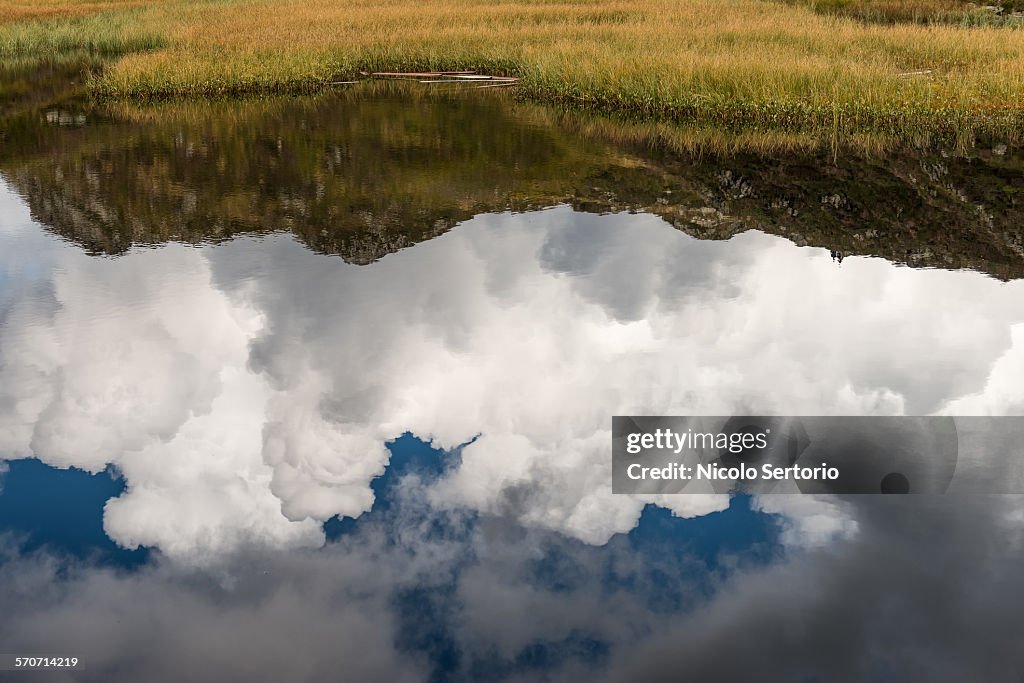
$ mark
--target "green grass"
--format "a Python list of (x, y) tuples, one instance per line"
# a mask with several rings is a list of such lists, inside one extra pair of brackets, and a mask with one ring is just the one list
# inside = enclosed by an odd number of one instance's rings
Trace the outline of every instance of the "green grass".
[(7, 60), (22, 58), (58, 57), (70, 54), (104, 57), (114, 57), (136, 52), (151, 50), (166, 46), (166, 39), (156, 32), (139, 31), (137, 27), (143, 14), (141, 10), (133, 9), (77, 17), (43, 20), (35, 19), (13, 22), (0, 26), (0, 58)]

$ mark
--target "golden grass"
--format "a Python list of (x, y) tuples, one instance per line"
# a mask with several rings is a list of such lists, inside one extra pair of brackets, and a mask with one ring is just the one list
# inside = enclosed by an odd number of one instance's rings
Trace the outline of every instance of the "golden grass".
[[(108, 11), (87, 17), (15, 22), (0, 26), (0, 54), (38, 54), (79, 45), (91, 52), (128, 52), (91, 84), (97, 94), (116, 97), (156, 97), (308, 90), (333, 79), (350, 77), (362, 70), (471, 69), (522, 76), (516, 90), (531, 99), (630, 114), (634, 118), (713, 126), (723, 130), (810, 132), (844, 138), (855, 134), (909, 136), (937, 134), (967, 138), (979, 133), (1014, 136), (1024, 120), (1024, 32), (1012, 28), (909, 23), (882, 25), (822, 12), (822, 6), (750, 0), (309, 0), (143, 0), (128, 10)], [(949, 0), (907, 0), (940, 14), (955, 5)], [(52, 6), (99, 7), (94, 3), (48, 0)], [(0, 14), (20, 4), (0, 0)]]

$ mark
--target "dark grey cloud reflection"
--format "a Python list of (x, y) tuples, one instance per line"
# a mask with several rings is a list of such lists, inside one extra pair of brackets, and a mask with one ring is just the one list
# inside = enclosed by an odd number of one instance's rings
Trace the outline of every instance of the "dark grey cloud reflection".
[[(1018, 607), (1024, 591), (1019, 500), (1008, 497), (862, 497), (841, 503), (859, 524), (860, 533), (841, 542), (787, 554), (775, 563), (710, 574), (698, 563), (642, 555), (618, 536), (601, 549), (493, 517), (465, 527), (460, 515), (433, 509), (423, 495), (422, 481), (407, 480), (396, 502), (403, 508), (383, 524), (370, 523), (323, 550), (245, 552), (222, 558), (219, 567), (196, 570), (165, 561), (129, 574), (82, 566), (59, 570), (61, 563), (43, 556), (2, 558), (0, 642), (9, 647), (77, 652), (90, 666), (73, 680), (98, 681), (332, 680), (403, 681), (441, 680), (750, 681), (1016, 681), (1024, 661), (1018, 642), (1024, 619)], [(523, 654), (546, 645), (559, 654), (536, 666), (523, 667)], [(554, 556), (563, 568), (556, 583), (537, 571), (538, 564)], [(443, 666), (423, 642), (440, 641), (452, 656)], [(600, 643), (596, 652), (580, 652), (580, 642)], [(402, 597), (412, 592), (423, 597), (413, 605)], [(436, 534), (438, 519), (448, 526), (448, 534)], [(620, 583), (609, 588), (610, 567)]]
[(421, 681), (415, 663), (397, 655), (392, 646), (394, 627), (385, 592), (374, 590), (381, 569), (367, 563), (373, 556), (349, 557), (338, 563), (330, 556), (276, 553), (237, 558), (218, 574), (190, 572), (172, 565), (151, 566), (129, 574), (85, 566), (63, 568), (63, 560), (41, 556), (5, 558), (0, 566), (0, 607), (3, 611), (0, 638), (6, 651), (21, 653), (64, 653), (82, 660), (83, 672), (47, 672), (48, 680), (120, 681), (335, 680), (343, 670), (346, 680)]
[(1024, 631), (1024, 575), (1019, 570), (1024, 555), (1019, 496), (929, 497), (859, 496), (849, 503), (860, 533), (841, 544), (798, 555), (788, 562), (736, 580), (713, 602), (622, 655), (609, 678), (618, 681), (734, 680), (910, 681), (1019, 681), (1024, 664), (1019, 635)]

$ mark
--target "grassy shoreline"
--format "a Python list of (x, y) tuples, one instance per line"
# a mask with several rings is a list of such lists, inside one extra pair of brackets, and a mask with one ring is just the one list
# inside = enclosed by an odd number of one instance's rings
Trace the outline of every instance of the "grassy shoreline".
[[(634, 120), (717, 127), (723, 130), (806, 134), (836, 141), (874, 134), (910, 140), (939, 137), (967, 145), (977, 136), (1019, 141), (1024, 123), (1024, 32), (1013, 22), (989, 25), (977, 19), (979, 10), (948, 0), (863, 0), (838, 4), (759, 0), (525, 0), (482, 4), (465, 0), (201, 0), (40, 0), (29, 7), (19, 0), (0, 0), (0, 60), (47, 58), (73, 52), (114, 60), (87, 85), (98, 98), (154, 99), (316, 91), (329, 82), (372, 70), (471, 69), (521, 77), (515, 91), (529, 100), (622, 115)], [(888, 19), (886, 24), (866, 21), (856, 13)], [(935, 22), (919, 21), (931, 11)]]

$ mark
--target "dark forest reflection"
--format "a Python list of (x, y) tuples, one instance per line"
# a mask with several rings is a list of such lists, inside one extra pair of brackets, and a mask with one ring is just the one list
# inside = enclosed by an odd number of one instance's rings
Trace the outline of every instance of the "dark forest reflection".
[(312, 249), (362, 264), (441, 234), (459, 222), (483, 212), (532, 209), (563, 203), (586, 212), (645, 211), (661, 216), (677, 228), (698, 238), (723, 239), (753, 227), (786, 237), (797, 244), (827, 247), (839, 255), (875, 255), (914, 266), (975, 269), (1005, 280), (1024, 276), (1024, 209), (1017, 197), (1024, 189), (1024, 155), (1001, 146), (964, 155), (942, 152), (905, 152), (874, 159), (851, 154), (715, 155), (696, 158), (654, 151), (639, 144), (608, 139), (555, 114), (493, 94), (404, 92), (364, 86), (330, 96), (306, 99), (107, 107), (64, 103), (7, 119), (0, 169), (16, 191), (24, 196), (37, 220), (96, 254), (119, 254), (135, 245), (224, 239), (243, 232), (291, 231)]

